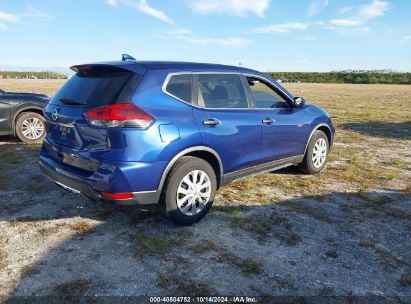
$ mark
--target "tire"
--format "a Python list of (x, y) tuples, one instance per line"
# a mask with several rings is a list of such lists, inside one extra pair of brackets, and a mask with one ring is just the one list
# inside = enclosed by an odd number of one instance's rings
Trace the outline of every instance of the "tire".
[[(209, 163), (199, 158), (186, 156), (178, 160), (171, 169), (166, 179), (161, 198), (160, 207), (163, 213), (172, 221), (177, 224), (186, 226), (195, 223), (205, 216), (211, 207), (215, 197), (217, 185), (216, 173)], [(193, 185), (195, 176), (197, 182)], [(198, 188), (201, 184), (204, 188), (202, 189)], [(188, 194), (181, 193), (186, 191), (187, 190)], [(192, 195), (196, 195), (193, 200)], [(180, 200), (178, 203), (178, 197)], [(203, 204), (200, 203), (203, 200)]]
[[(320, 130), (316, 130), (311, 138), (309, 143), (304, 157), (302, 163), (299, 164), (299, 169), (304, 172), (308, 174), (316, 174), (322, 171), (326, 164), (328, 159), (329, 145), (328, 138), (324, 132)], [(318, 155), (317, 158), (314, 154)]]
[(45, 128), (44, 117), (37, 113), (33, 112), (24, 112), (17, 117), (15, 127), (16, 133), (19, 139), (24, 142), (30, 144), (42, 142), (45, 136)]

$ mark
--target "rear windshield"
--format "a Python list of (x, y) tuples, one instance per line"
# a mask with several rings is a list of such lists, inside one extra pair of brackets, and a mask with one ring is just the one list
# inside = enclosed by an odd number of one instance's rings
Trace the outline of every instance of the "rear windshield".
[(64, 104), (68, 106), (79, 106), (87, 108), (95, 108), (116, 103), (127, 102), (131, 95), (141, 76), (132, 72), (117, 68), (109, 67), (92, 67), (78, 72), (69, 79), (52, 99), (51, 103), (56, 104)]

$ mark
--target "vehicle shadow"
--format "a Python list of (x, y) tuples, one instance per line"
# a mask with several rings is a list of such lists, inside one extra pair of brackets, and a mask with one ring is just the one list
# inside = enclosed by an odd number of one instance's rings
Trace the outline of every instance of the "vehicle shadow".
[(299, 166), (296, 165), (287, 167), (274, 171), (268, 172), (271, 174), (283, 174), (288, 175), (286, 174), (299, 175), (305, 175), (307, 174), (303, 172), (297, 167)]
[[(411, 264), (411, 246), (409, 229), (411, 222), (411, 195), (390, 190), (384, 193), (334, 193), (288, 199), (279, 203), (268, 202), (252, 207), (240, 203), (234, 206), (225, 206), (218, 202), (204, 219), (191, 227), (178, 227), (155, 213), (130, 207), (117, 207), (91, 202), (61, 190), (55, 189), (31, 200), (24, 209), (20, 209), (15, 213), (0, 213), (0, 222), (5, 223), (4, 236), (10, 240), (4, 248), (15, 249), (15, 255), (8, 258), (16, 262), (21, 259), (31, 260), (31, 265), (17, 265), (8, 272), (18, 277), (6, 299), (8, 303), (37, 300), (57, 301), (62, 299), (76, 302), (82, 299), (115, 301), (125, 299), (120, 297), (129, 296), (128, 300), (141, 303), (148, 299), (136, 296), (237, 295), (250, 295), (259, 296), (271, 303), (274, 296), (340, 296), (350, 298), (357, 296), (379, 296), (390, 299), (410, 298), (409, 288), (401, 284), (401, 276), (408, 274)], [(11, 199), (0, 203), (0, 209), (16, 200)], [(7, 274), (1, 279), (6, 282)], [(282, 298), (286, 302), (291, 298)]]
[(18, 138), (6, 135), (2, 135), (1, 137), (0, 135), (0, 143), (6, 142), (7, 143), (22, 143)]
[(340, 125), (341, 129), (354, 131), (360, 133), (364, 135), (369, 136), (384, 138), (388, 138), (402, 140), (411, 140), (411, 121), (402, 122), (398, 123), (393, 122), (369, 121), (370, 122), (365, 122), (347, 123)]

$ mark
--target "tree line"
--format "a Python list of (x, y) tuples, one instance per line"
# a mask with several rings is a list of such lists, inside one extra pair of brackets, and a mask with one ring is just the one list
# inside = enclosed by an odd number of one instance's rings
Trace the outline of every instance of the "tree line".
[[(272, 78), (286, 82), (330, 83), (340, 83), (363, 84), (411, 84), (411, 73), (407, 73), (395, 72), (387, 70), (367, 71), (358, 70), (358, 71), (349, 70), (349, 71), (317, 72), (267, 72)], [(22, 72), (0, 71), (0, 79), (3, 78), (38, 79), (67, 79), (66, 75), (53, 72)]]
[(386, 71), (347, 71), (325, 72), (268, 72), (267, 74), (277, 80), (281, 80), (285, 82), (297, 82), (320, 83), (340, 83), (363, 84), (411, 84), (411, 73), (405, 73)]
[(16, 79), (14, 78), (23, 79), (67, 79), (67, 76), (65, 75), (53, 72), (25, 72), (5, 71), (0, 71), (0, 80), (1, 78), (5, 78)]

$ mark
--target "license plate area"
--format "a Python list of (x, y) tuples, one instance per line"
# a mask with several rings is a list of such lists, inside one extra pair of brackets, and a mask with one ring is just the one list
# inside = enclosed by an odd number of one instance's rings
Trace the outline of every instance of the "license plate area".
[(56, 125), (56, 128), (58, 128), (58, 134), (60, 134), (60, 141), (65, 143), (70, 146), (75, 146), (76, 144), (74, 127), (70, 127), (62, 125)]
[(48, 131), (48, 136), (52, 141), (53, 142), (71, 148), (78, 148), (80, 144), (80, 140), (76, 134), (77, 133), (74, 125), (72, 126), (50, 122), (49, 124)]
[(70, 135), (70, 134), (72, 131), (73, 133), (72, 128), (64, 126), (59, 126), (59, 129), (61, 133), (61, 136), (62, 138), (68, 136), (66, 135)]
[(100, 162), (90, 157), (90, 153), (86, 151), (76, 151), (70, 148), (62, 147), (57, 144), (49, 142), (46, 138), (43, 143), (44, 148), (46, 151), (48, 156), (54, 160), (58, 162), (63, 163), (69, 166), (81, 169), (82, 172), (90, 174), (98, 169), (100, 165)]

